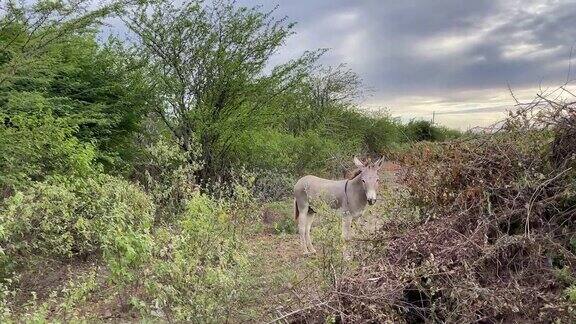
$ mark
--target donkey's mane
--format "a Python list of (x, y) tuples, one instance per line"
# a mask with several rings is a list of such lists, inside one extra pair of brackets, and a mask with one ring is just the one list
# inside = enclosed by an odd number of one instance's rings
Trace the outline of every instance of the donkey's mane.
[(352, 180), (359, 175), (362, 171), (360, 169), (356, 169), (355, 171), (351, 173), (349, 177), (346, 179), (351, 180)]

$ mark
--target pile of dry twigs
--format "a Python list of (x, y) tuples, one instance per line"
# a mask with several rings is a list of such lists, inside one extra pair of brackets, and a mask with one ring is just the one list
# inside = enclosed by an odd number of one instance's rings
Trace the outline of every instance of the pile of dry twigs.
[(399, 234), (392, 226), (385, 226), (372, 240), (372, 250), (362, 257), (359, 268), (336, 284), (329, 309), (322, 309), (345, 322), (478, 322), (485, 323), (508, 322), (574, 322), (576, 318), (576, 188), (576, 98), (564, 87), (540, 95), (532, 102), (518, 105), (505, 121), (470, 137), (445, 143), (418, 143), (399, 158), (407, 171), (402, 183), (409, 188), (415, 203), (423, 208), (422, 218), (410, 229)]

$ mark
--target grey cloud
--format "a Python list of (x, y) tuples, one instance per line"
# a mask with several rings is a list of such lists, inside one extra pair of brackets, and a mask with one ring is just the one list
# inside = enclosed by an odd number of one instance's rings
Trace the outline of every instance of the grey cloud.
[(470, 109), (460, 110), (445, 111), (441, 112), (436, 112), (436, 115), (445, 115), (466, 114), (482, 113), (495, 112), (505, 112), (510, 110), (512, 108), (509, 106), (495, 106), (491, 107), (475, 108)]
[[(540, 82), (561, 82), (565, 77), (567, 66), (559, 63), (568, 59), (570, 47), (576, 40), (576, 1), (473, 1), (451, 0), (429, 1), (425, 0), (393, 1), (322, 1), (284, 0), (279, 2), (279, 13), (299, 22), (297, 31), (303, 35), (301, 43), (314, 47), (328, 47), (333, 50), (323, 59), (328, 65), (347, 61), (376, 92), (377, 96), (399, 96), (413, 92), (436, 93), (468, 89), (505, 88), (507, 81), (516, 87), (536, 85)], [(343, 26), (336, 18), (347, 13), (354, 17)], [(255, 1), (240, 1), (250, 5)], [(298, 35), (292, 43), (299, 43)]]

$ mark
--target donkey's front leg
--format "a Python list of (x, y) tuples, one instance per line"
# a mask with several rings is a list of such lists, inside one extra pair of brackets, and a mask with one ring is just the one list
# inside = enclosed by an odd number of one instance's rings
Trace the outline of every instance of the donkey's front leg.
[(316, 251), (312, 245), (312, 241), (310, 233), (312, 224), (314, 219), (314, 213), (309, 213), (307, 214), (306, 227), (306, 240), (308, 251), (311, 253), (316, 253)]
[(307, 246), (307, 240), (306, 236), (307, 232), (308, 215), (307, 211), (300, 211), (300, 214), (298, 218), (298, 229), (300, 237), (301, 244), (303, 249), (303, 252), (305, 255), (310, 253)]
[(345, 213), (342, 218), (342, 237), (346, 243), (350, 240), (351, 235), (350, 230), (351, 232), (351, 225), (353, 217), (349, 213)]
[(343, 250), (343, 254), (344, 260), (351, 260), (352, 258), (352, 254), (350, 250), (349, 252), (349, 243), (351, 236), (351, 225), (353, 217), (349, 212), (345, 212), (343, 216), (342, 221), (342, 235), (344, 242)]

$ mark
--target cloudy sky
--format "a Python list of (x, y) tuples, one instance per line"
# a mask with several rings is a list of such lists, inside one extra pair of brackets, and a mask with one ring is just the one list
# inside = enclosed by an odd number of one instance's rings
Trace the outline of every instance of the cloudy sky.
[(576, 44), (576, 0), (547, 1), (517, 0), (355, 0), (275, 0), (271, 1), (239, 0), (240, 4), (251, 6), (262, 2), (267, 9), (279, 4), (277, 16), (286, 16), (297, 22), (296, 33), (278, 55), (278, 60), (294, 58), (307, 49), (331, 48), (321, 63), (328, 64), (346, 63), (363, 78), (366, 85), (373, 89), (372, 94), (361, 104), (368, 109), (388, 108), (392, 115), (401, 117), (405, 120), (412, 118), (431, 118), (432, 112), (436, 111), (436, 122), (463, 129), (473, 126), (491, 124), (504, 116), (505, 109), (512, 107), (514, 102), (507, 88), (509, 83), (518, 98), (527, 100), (535, 95), (541, 87), (559, 85), (567, 80), (571, 47)]

